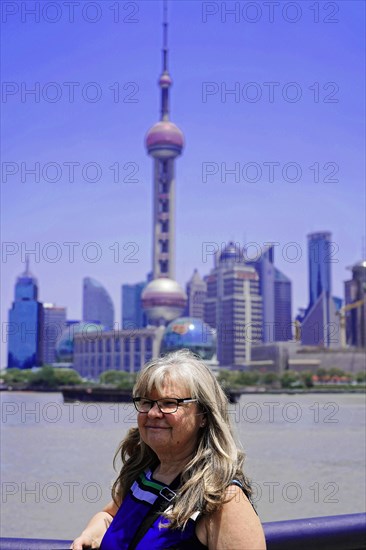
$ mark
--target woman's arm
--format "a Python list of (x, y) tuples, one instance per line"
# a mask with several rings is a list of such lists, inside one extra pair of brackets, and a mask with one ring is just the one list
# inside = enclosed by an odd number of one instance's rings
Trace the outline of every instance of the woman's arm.
[(226, 491), (227, 502), (216, 512), (209, 517), (206, 521), (207, 543), (209, 550), (265, 550), (266, 546), (264, 534), (260, 521), (251, 504), (241, 489), (235, 485), (231, 485)]
[(118, 509), (118, 507), (112, 500), (102, 511), (94, 515), (80, 536), (75, 539), (71, 547), (74, 550), (95, 549), (99, 548), (102, 539)]

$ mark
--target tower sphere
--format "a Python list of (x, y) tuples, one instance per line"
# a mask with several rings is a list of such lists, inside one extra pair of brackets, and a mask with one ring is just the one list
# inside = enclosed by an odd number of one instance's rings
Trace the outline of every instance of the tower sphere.
[(164, 71), (166, 72), (163, 72), (159, 79), (159, 81), (158, 83), (161, 88), (169, 88), (172, 84), (172, 80), (168, 72)]
[(182, 131), (173, 123), (169, 121), (160, 121), (150, 128), (146, 135), (145, 141), (148, 154), (156, 158), (173, 158), (181, 154), (184, 144), (184, 137)]
[(165, 321), (170, 321), (180, 316), (186, 304), (187, 296), (179, 284), (175, 281), (169, 278), (161, 277), (150, 282), (145, 288), (141, 297), (143, 307), (147, 314), (149, 320), (154, 321), (164, 320)]

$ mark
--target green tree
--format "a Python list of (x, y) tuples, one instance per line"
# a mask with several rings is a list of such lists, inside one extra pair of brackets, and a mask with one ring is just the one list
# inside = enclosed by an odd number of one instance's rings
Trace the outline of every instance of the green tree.
[(102, 384), (106, 384), (115, 385), (120, 381), (122, 372), (115, 370), (109, 370), (102, 373), (99, 378), (99, 382)]
[(28, 383), (33, 372), (29, 369), (10, 368), (5, 370), (5, 372), (2, 377), (7, 385)]
[(235, 376), (232, 376), (236, 374), (227, 369), (222, 368), (220, 370), (217, 378), (222, 387), (227, 387), (233, 384), (234, 380), (235, 380)]
[(32, 373), (29, 383), (29, 386), (33, 388), (56, 388), (58, 385), (58, 383), (54, 368), (50, 366), (46, 365), (37, 371)]
[(58, 385), (74, 385), (81, 384), (82, 380), (80, 376), (74, 369), (68, 368), (63, 368), (54, 368), (54, 372), (56, 380)]
[(366, 381), (366, 372), (364, 371), (360, 371), (356, 373), (356, 381), (359, 383), (365, 383)]
[(250, 386), (254, 385), (259, 381), (260, 377), (259, 373), (256, 371), (241, 371), (236, 374), (236, 378), (235, 379), (236, 385), (245, 386)]
[(273, 372), (267, 372), (262, 375), (262, 381), (265, 385), (272, 386), (279, 380), (279, 376), (277, 373)]
[(107, 384), (122, 389), (128, 389), (132, 388), (135, 382), (136, 378), (136, 374), (129, 373), (122, 371), (110, 370), (101, 374), (99, 379), (101, 384)]
[(287, 371), (284, 371), (280, 378), (282, 387), (285, 388), (289, 388), (300, 385), (300, 383), (299, 385), (300, 379), (299, 374), (295, 371), (289, 370), (285, 370)]
[(304, 371), (300, 373), (300, 377), (303, 383), (306, 388), (310, 388), (314, 386), (313, 381), (312, 376), (313, 378), (313, 373), (310, 371)]
[(328, 375), (328, 370), (322, 367), (319, 367), (316, 372), (316, 374), (318, 377), (319, 381), (322, 381), (324, 377)]

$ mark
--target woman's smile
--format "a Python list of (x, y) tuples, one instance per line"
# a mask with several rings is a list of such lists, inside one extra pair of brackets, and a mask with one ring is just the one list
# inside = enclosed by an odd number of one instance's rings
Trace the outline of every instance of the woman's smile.
[(170, 427), (158, 426), (145, 425), (145, 428), (155, 430), (167, 430), (171, 429)]

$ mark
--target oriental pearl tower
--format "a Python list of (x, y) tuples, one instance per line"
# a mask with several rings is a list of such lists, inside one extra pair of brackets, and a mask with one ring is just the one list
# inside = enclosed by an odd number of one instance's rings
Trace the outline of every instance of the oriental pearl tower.
[(167, 4), (164, 0), (163, 37), (163, 47), (162, 52), (163, 64), (162, 73), (158, 83), (161, 90), (161, 119), (147, 132), (145, 140), (147, 152), (153, 159), (153, 261), (152, 269), (153, 279), (146, 287), (142, 294), (142, 304), (150, 323), (154, 325), (165, 325), (172, 320), (180, 316), (184, 309), (187, 299), (186, 294), (174, 278), (175, 218), (174, 206), (175, 198), (175, 160), (182, 152), (184, 144), (184, 137), (182, 131), (173, 123), (169, 119), (169, 89), (172, 84), (172, 80), (168, 71), (168, 57), (167, 34), (168, 30), (167, 13)]

